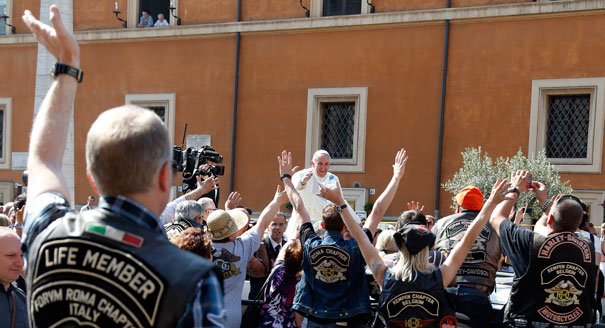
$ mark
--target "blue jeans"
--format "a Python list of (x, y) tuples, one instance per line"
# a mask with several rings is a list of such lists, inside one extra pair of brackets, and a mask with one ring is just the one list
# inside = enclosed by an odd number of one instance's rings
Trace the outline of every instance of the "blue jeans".
[(456, 312), (462, 313), (470, 318), (469, 326), (474, 327), (489, 327), (492, 316), (492, 309), (490, 300), (488, 295), (473, 288), (460, 286), (446, 288), (455, 305)]

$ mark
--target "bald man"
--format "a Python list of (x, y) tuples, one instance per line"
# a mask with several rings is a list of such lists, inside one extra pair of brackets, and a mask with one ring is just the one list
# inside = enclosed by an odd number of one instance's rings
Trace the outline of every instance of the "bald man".
[(0, 227), (0, 282), (3, 284), (0, 292), (0, 328), (9, 327), (28, 327), (28, 321), (26, 303), (26, 295), (24, 291), (17, 287), (16, 281), (23, 272), (24, 262), (23, 255), (20, 245), (20, 239), (14, 231), (6, 227)]

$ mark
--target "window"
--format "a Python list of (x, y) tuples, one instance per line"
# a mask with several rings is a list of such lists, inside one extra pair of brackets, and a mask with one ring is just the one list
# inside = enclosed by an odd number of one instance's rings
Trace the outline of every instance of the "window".
[(573, 79), (533, 80), (530, 124), (530, 134), (529, 153), (535, 153), (544, 149), (548, 158), (562, 172), (601, 173), (603, 134), (603, 119), (605, 88), (605, 78), (580, 78)]
[(311, 0), (311, 6), (310, 10), (311, 14), (311, 17), (334, 16), (345, 15), (366, 14), (370, 12), (370, 7), (366, 0)]
[(163, 121), (169, 135), (171, 143), (173, 143), (174, 137), (175, 99), (177, 95), (173, 94), (127, 94), (125, 98), (125, 104), (132, 104), (147, 108), (155, 112)]
[(309, 89), (308, 94), (306, 146), (306, 163), (310, 163), (313, 153), (319, 149), (326, 149), (332, 157), (330, 170), (336, 172), (363, 172), (364, 168), (367, 106), (367, 87), (343, 88)]
[(323, 0), (322, 16), (327, 16), (348, 15), (361, 14), (361, 0)]
[(0, 98), (0, 169), (10, 169), (10, 165), (11, 149), (10, 145), (11, 137), (11, 124), (12, 102), (11, 98)]
[(603, 221), (603, 207), (602, 205), (605, 200), (605, 191), (601, 190), (575, 190), (571, 193), (582, 200), (587, 204), (589, 217), (589, 222), (592, 222), (594, 225), (598, 226), (602, 225)]
[[(8, 12), (7, 4), (7, 0), (0, 0), (0, 17), (7, 16), (9, 11)], [(6, 35), (7, 33), (6, 18), (0, 18), (0, 35)]]
[(176, 8), (174, 14), (178, 16), (178, 4), (179, 0), (127, 0), (127, 15), (128, 27), (136, 28), (139, 23), (139, 20), (141, 16), (142, 10), (148, 10), (153, 19), (154, 23), (157, 21), (158, 14), (162, 13), (167, 21), (174, 26), (173, 18), (170, 12), (169, 8), (171, 4)]

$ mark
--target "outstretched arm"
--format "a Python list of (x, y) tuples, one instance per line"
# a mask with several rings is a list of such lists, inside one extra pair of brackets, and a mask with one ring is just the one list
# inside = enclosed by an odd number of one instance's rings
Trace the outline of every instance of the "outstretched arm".
[(281, 206), (288, 202), (288, 198), (285, 191), (281, 190), (281, 186), (278, 185), (273, 199), (261, 213), (257, 222), (255, 226), (250, 229), (252, 230), (256, 230), (258, 233), (260, 239), (262, 240), (264, 232), (269, 224), (273, 219), (278, 212)]
[[(28, 192), (28, 199), (34, 199), (37, 195), (49, 191), (55, 191), (61, 193), (65, 198), (69, 199), (68, 187), (62, 172), (62, 162), (67, 140), (68, 126), (74, 103), (78, 83), (74, 77), (64, 74), (57, 76), (41, 105), (33, 125), (30, 141), (28, 164), (29, 179)], [(57, 61), (76, 68), (80, 68), (80, 52), (78, 44), (68, 30), (64, 26), (57, 6), (53, 5), (50, 9), (50, 18), (53, 28), (37, 20), (30, 11), (25, 11), (22, 18), (27, 27), (32, 31), (36, 40), (50, 52)]]
[(292, 176), (298, 167), (292, 168), (292, 154), (283, 150), (281, 156), (278, 156), (278, 161), (280, 176), (284, 184), (285, 190), (292, 204), (294, 209), (298, 215), (297, 230), (298, 231), (301, 225), (307, 222), (311, 222), (309, 214), (305, 207), (301, 197), (292, 183), (291, 179), (288, 175)]
[(440, 268), (444, 285), (444, 287), (447, 287), (455, 277), (458, 270), (462, 264), (477, 237), (488, 221), (497, 204), (506, 199), (505, 194), (508, 187), (507, 179), (502, 181), (498, 179), (493, 187), (489, 198), (464, 235), (462, 239), (454, 248), (443, 264)]
[(379, 196), (369, 217), (364, 226), (371, 231), (372, 235), (374, 234), (379, 223), (392, 202), (397, 191), (400, 182), (403, 176), (408, 158), (406, 150), (403, 148), (397, 152), (393, 166), (393, 175), (388, 185), (383, 193)]
[[(346, 226), (349, 230), (352, 236), (357, 242), (360, 248), (362, 255), (369, 266), (375, 279), (379, 286), (382, 286), (384, 274), (386, 267), (385, 263), (379, 255), (378, 252), (349, 211), (344, 210), (340, 213)], [(320, 192), (319, 196), (323, 197), (337, 205), (341, 205), (346, 203), (342, 195), (340, 185), (338, 182), (335, 188), (325, 188), (320, 186)]]

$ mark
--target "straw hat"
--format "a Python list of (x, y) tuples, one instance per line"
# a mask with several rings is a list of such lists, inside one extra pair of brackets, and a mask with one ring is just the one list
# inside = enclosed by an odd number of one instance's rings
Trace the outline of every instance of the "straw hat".
[(211, 213), (207, 219), (208, 230), (213, 241), (214, 240), (220, 240), (228, 237), (232, 235), (248, 224), (248, 217), (242, 212), (238, 210), (231, 210), (227, 211), (221, 210), (216, 210)]

